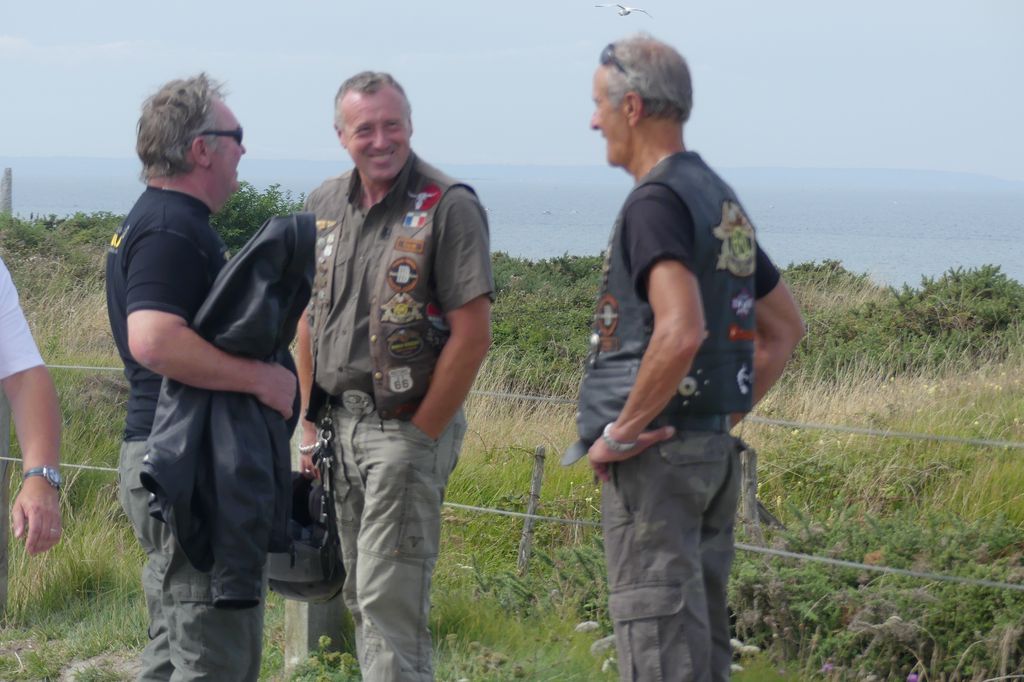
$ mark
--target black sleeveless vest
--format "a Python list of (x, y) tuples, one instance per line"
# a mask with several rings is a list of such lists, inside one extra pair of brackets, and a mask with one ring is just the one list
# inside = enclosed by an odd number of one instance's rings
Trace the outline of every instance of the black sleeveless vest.
[[(674, 416), (715, 415), (749, 411), (752, 401), (753, 374), (755, 233), (732, 190), (694, 153), (682, 152), (661, 161), (634, 189), (657, 183), (672, 190), (690, 210), (695, 226), (693, 264), (701, 293), (708, 336), (700, 348), (686, 377), (661, 414), (669, 424)], [(640, 361), (649, 343), (653, 327), (653, 313), (648, 303), (636, 294), (630, 273), (622, 256), (624, 216), (620, 211), (606, 254), (603, 285), (594, 316), (591, 350), (581, 388), (577, 421), (580, 438), (588, 446), (598, 438), (605, 425), (618, 417), (635, 382)]]

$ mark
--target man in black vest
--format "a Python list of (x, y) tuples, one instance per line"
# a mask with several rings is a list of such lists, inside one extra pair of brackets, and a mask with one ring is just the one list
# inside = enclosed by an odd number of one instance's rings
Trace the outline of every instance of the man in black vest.
[(729, 430), (778, 378), (805, 329), (799, 311), (775, 267), (757, 245), (754, 230), (734, 193), (695, 153), (685, 150), (682, 131), (691, 109), (692, 94), (687, 64), (673, 48), (645, 34), (607, 45), (594, 78), (592, 127), (605, 137), (609, 164), (624, 168), (637, 182), (618, 216), (606, 254), (604, 281), (594, 320), (592, 346), (581, 391), (578, 424), (580, 440), (563, 457), (565, 465), (585, 455), (603, 484), (602, 513), (612, 614), (621, 680), (727, 680), (731, 659), (726, 588), (733, 555), (733, 524), (739, 489), (738, 448)]

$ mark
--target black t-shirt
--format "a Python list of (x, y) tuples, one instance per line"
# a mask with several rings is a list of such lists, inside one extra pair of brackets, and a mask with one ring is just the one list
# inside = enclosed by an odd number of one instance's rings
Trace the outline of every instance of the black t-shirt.
[(226, 258), (226, 248), (209, 223), (210, 210), (202, 201), (182, 193), (148, 187), (136, 202), (108, 248), (106, 268), (106, 286), (108, 313), (114, 340), (125, 367), (125, 375), (131, 384), (124, 438), (128, 440), (146, 439), (151, 429), (162, 377), (146, 369), (134, 360), (128, 346), (127, 315), (138, 310), (155, 310), (178, 315), (190, 323), (201, 306)]
[[(624, 210), (623, 247), (624, 260), (629, 266), (636, 292), (643, 300), (647, 300), (646, 281), (649, 270), (659, 261), (666, 259), (678, 260), (693, 273), (698, 272), (692, 261), (695, 235), (695, 226), (691, 213), (683, 201), (668, 187), (658, 184), (650, 184), (633, 191), (627, 199)], [(780, 279), (779, 271), (758, 244), (756, 254), (755, 285), (755, 297), (760, 298), (772, 291)]]

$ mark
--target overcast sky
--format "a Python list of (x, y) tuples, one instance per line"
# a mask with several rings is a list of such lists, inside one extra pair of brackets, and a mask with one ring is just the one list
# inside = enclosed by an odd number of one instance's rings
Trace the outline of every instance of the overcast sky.
[(229, 104), (243, 124), (250, 158), (346, 160), (332, 129), (332, 99), (341, 80), (362, 69), (388, 70), (404, 84), (413, 105), (414, 149), (433, 163), (603, 164), (601, 137), (589, 130), (592, 73), (604, 44), (643, 29), (681, 49), (693, 72), (696, 105), (684, 138), (713, 165), (732, 167), (904, 168), (970, 172), (1024, 181), (1024, 0), (859, 0), (852, 2), (785, 0), (639, 0), (654, 18), (636, 13), (624, 18), (590, 0), (531, 2), (379, 0), (204, 1), (98, 0), (89, 3), (42, 0), (0, 0), (0, 156), (131, 157), (140, 102), (164, 81), (204, 70), (227, 83)]

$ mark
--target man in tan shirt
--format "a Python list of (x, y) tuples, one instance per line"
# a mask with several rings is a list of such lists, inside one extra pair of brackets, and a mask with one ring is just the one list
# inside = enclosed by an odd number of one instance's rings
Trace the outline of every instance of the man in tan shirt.
[[(493, 290), (486, 214), (472, 190), (420, 160), (411, 150), (411, 108), (400, 85), (387, 73), (363, 72), (344, 82), (335, 100), (335, 129), (356, 168), (325, 182), (310, 194), (305, 207), (317, 215), (317, 272), (306, 320), (300, 323), (298, 362), (306, 417), (331, 420), (339, 465), (334, 468), (336, 500), (347, 580), (342, 595), (355, 620), (358, 655), (364, 680), (433, 680), (428, 627), (430, 582), (439, 546), (441, 502), (466, 429), (461, 407), (490, 344), (490, 308)], [(316, 441), (315, 425), (304, 420), (304, 451)]]

